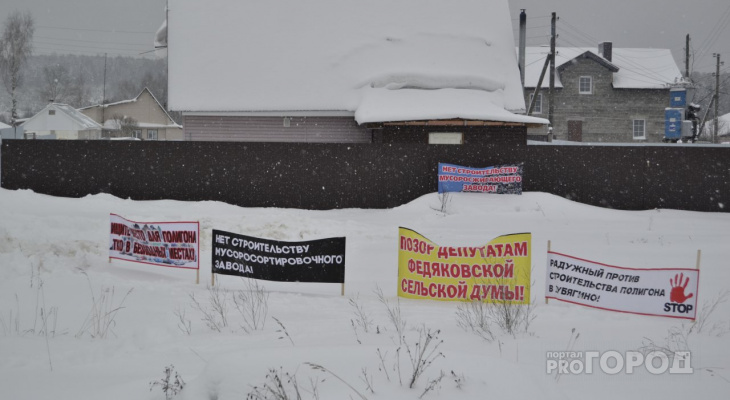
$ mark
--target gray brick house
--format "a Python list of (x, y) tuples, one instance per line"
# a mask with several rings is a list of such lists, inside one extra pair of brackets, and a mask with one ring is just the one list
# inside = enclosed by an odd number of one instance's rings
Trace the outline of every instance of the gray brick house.
[[(683, 84), (682, 75), (668, 49), (648, 49), (614, 48), (610, 42), (605, 42), (594, 48), (578, 48), (558, 47), (556, 59), (555, 95), (553, 139), (583, 142), (661, 142), (664, 137), (665, 125), (665, 108), (670, 107), (670, 90)], [(528, 47), (526, 51), (525, 98), (529, 105), (550, 47)], [(548, 118), (548, 76), (545, 76), (533, 115)], [(529, 138), (544, 140), (547, 129), (529, 129)]]

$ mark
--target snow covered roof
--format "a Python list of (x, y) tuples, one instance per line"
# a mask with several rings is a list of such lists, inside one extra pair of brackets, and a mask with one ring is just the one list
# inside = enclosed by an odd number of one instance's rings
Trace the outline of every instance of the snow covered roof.
[[(199, 112), (311, 111), (351, 111), (359, 123), (392, 120), (410, 120), (414, 117), (434, 119), (442, 115), (473, 119), (516, 118), (503, 111), (524, 112), (525, 107), (513, 45), (514, 41), (507, 0), (373, 0), (363, 1), (341, 0), (283, 0), (264, 2), (224, 0), (171, 0), (168, 18), (169, 104), (172, 110)], [(399, 108), (393, 109), (372, 103), (376, 99)], [(532, 118), (532, 123), (546, 123), (544, 119)], [(417, 110), (422, 101), (427, 107)], [(401, 107), (405, 98), (409, 103)]]
[[(612, 51), (613, 55), (610, 64), (618, 68), (614, 75), (613, 84), (614, 88), (629, 89), (648, 89), (667, 88), (672, 85), (682, 82), (682, 75), (669, 49), (614, 48)], [(549, 52), (549, 47), (527, 47), (526, 51), (525, 64), (525, 87), (536, 87), (546, 57)], [(559, 68), (587, 53), (609, 63), (609, 61), (600, 56), (597, 48), (581, 47), (556, 47), (556, 67)], [(556, 87), (562, 87), (559, 76), (556, 76)], [(546, 87), (549, 76), (545, 76), (542, 86)]]
[[(71, 106), (59, 103), (50, 103), (43, 109), (23, 123), (22, 126), (27, 130), (76, 130), (80, 131), (87, 130), (101, 130), (102, 126), (89, 117), (83, 114)], [(49, 118), (51, 109), (55, 111), (54, 116), (58, 118)]]
[[(181, 128), (181, 125), (177, 124), (171, 117), (159, 101), (149, 89), (150, 88), (145, 87), (135, 98), (101, 105), (96, 105), (84, 107), (78, 110), (85, 110), (97, 107), (102, 107), (107, 108), (111, 106), (115, 106), (120, 105), (133, 103), (137, 101), (145, 92), (149, 94), (170, 122), (171, 123), (166, 125), (158, 124), (146, 124), (152, 127), (168, 127), (174, 127)], [(110, 120), (106, 120), (104, 124), (106, 125)], [(138, 123), (139, 127), (144, 123)], [(111, 126), (116, 126), (115, 123)], [(119, 129), (117, 128), (109, 128), (112, 129)]]
[(1, 122), (0, 123), (0, 129), (5, 129), (10, 128), (12, 127), (8, 125)]

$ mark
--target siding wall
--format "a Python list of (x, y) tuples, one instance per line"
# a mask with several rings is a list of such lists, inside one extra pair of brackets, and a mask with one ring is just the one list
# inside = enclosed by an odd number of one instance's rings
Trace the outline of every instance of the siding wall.
[(241, 142), (289, 142), (312, 143), (372, 143), (372, 132), (364, 126), (359, 126), (352, 117), (289, 117), (289, 127), (284, 127), (284, 117), (219, 116), (184, 115), (183, 120), (185, 141), (218, 141)]
[[(595, 61), (585, 58), (577, 58), (575, 62), (564, 68), (560, 77), (563, 89), (556, 89), (554, 123), (553, 127), (554, 139), (568, 140), (568, 120), (583, 121), (583, 142), (634, 143), (660, 143), (664, 137), (664, 109), (669, 106), (670, 95), (668, 89), (614, 89), (612, 85), (613, 74)], [(633, 119), (642, 119), (646, 121), (646, 140), (637, 140), (633, 138)], [(581, 76), (593, 76), (593, 94), (579, 94), (578, 83)], [(548, 118), (548, 89), (542, 89), (543, 99), (541, 117)], [(524, 91), (527, 103), (534, 89)], [(530, 134), (544, 131), (544, 129), (529, 130)]]

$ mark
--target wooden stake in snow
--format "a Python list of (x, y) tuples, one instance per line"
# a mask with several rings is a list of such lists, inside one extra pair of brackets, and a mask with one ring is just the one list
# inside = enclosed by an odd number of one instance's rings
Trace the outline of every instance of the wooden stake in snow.
[(698, 249), (697, 253), (696, 268), (698, 270), (700, 270), (701, 252), (701, 249)]
[[(547, 252), (549, 253), (551, 250), (551, 242), (552, 241), (548, 240), (547, 245)], [(549, 300), (546, 292), (545, 297), (545, 304), (548, 304)]]

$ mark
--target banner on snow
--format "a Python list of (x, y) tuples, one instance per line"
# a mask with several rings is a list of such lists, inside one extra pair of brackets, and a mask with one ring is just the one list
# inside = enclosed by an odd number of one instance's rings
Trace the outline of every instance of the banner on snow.
[(581, 259), (560, 253), (548, 252), (546, 283), (546, 297), (572, 303), (606, 310), (646, 315), (691, 319), (696, 318), (699, 273), (698, 269), (639, 269), (618, 267)]
[(288, 242), (257, 238), (213, 229), (212, 260), (212, 272), (216, 274), (232, 275), (271, 281), (294, 282), (344, 283), (345, 273), (345, 237), (298, 242)]
[(474, 247), (459, 247), (439, 246), (413, 230), (400, 227), (399, 232), (399, 242), (398, 295), (405, 298), (450, 301), (472, 301), (499, 302), (506, 301), (516, 304), (529, 304), (530, 298), (531, 249), (531, 233), (514, 234), (497, 237), (484, 246)]
[(438, 193), (453, 192), (471, 192), (505, 194), (522, 194), (523, 167), (523, 163), (482, 168), (473, 168), (443, 163), (439, 163), (438, 168)]
[(190, 269), (199, 269), (199, 222), (137, 222), (129, 220), (115, 214), (110, 214), (109, 258), (163, 266)]

